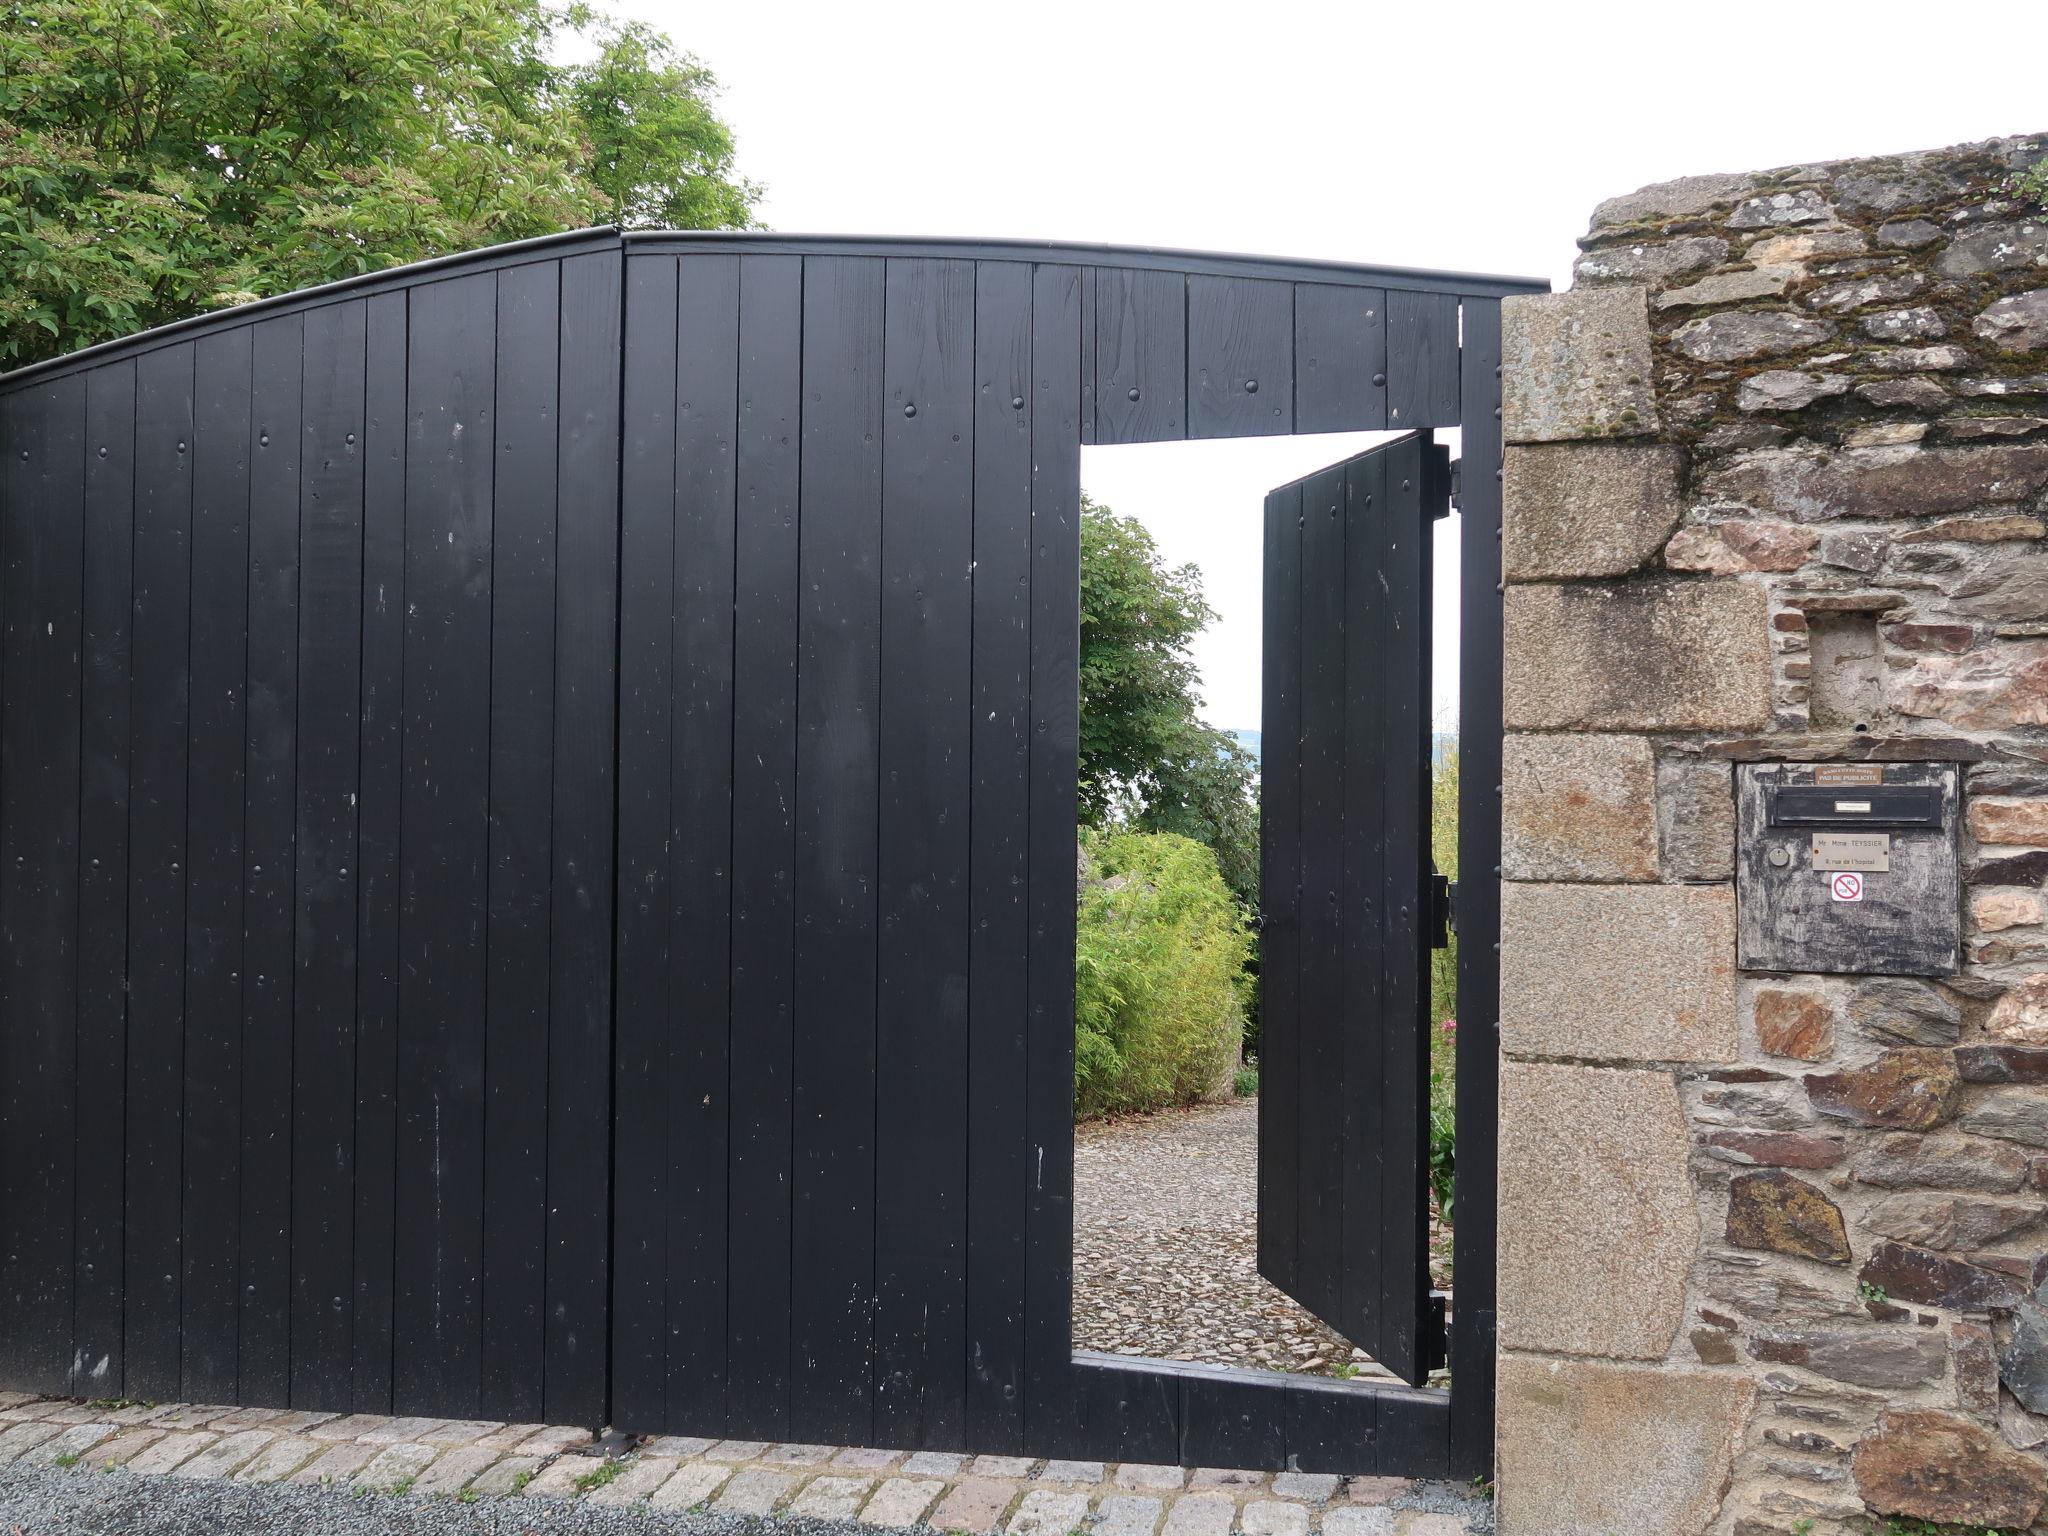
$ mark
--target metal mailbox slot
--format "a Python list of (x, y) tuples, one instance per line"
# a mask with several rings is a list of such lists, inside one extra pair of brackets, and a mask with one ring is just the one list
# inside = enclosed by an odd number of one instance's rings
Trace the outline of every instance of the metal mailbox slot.
[(1958, 769), (1942, 763), (1816, 764), (1748, 764), (1738, 767), (1738, 963), (1743, 969), (1882, 975), (1942, 975), (1959, 970), (1961, 945)]

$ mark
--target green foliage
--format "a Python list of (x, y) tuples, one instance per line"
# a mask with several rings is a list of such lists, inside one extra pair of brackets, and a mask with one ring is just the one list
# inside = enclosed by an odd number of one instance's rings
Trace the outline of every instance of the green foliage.
[(1909, 1517), (1893, 1516), (1887, 1518), (1883, 1536), (2004, 1536), (1999, 1529), (1968, 1524), (1942, 1524)]
[[(1435, 870), (1454, 882), (1458, 877), (1458, 798), (1460, 782), (1459, 754), (1453, 746), (1432, 766), (1430, 841)], [(1430, 1017), (1433, 1023), (1456, 1017), (1457, 942), (1454, 933), (1447, 947), (1432, 952), (1430, 964)]]
[(1454, 1041), (1455, 1024), (1447, 1021), (1433, 1029), (1431, 1083), (1429, 1110), (1429, 1179), (1442, 1219), (1448, 1222), (1454, 1215), (1456, 1159), (1456, 1139), (1454, 1069), (1448, 1065), (1436, 1065), (1436, 1058), (1449, 1056), (1448, 1046)]
[(1238, 1097), (1251, 1097), (1257, 1094), (1259, 1087), (1259, 1072), (1256, 1065), (1242, 1064), (1236, 1070), (1233, 1080), (1233, 1094)]
[(476, 246), (606, 222), (736, 228), (749, 223), (758, 189), (734, 176), (732, 136), (712, 108), (713, 76), (656, 31), (553, 0), (0, 0), (0, 364), (15, 365), (213, 308)]
[(1081, 521), (1080, 812), (1082, 824), (1100, 829), (1118, 825), (1190, 838), (1212, 849), (1227, 885), (1248, 911), (1257, 909), (1258, 828), (1253, 759), (1229, 735), (1199, 721), (1198, 675), (1187, 648), (1213, 618), (1196, 567), (1167, 568), (1146, 528), (1084, 496)]
[(592, 1470), (575, 1478), (574, 1486), (581, 1493), (587, 1493), (606, 1486), (617, 1479), (623, 1472), (622, 1463), (606, 1457)]
[(2044, 208), (2048, 208), (2048, 159), (2044, 159), (2027, 170), (2016, 175), (2013, 180), (2013, 190), (2020, 196)]
[(1222, 878), (1214, 855), (1199, 843), (1175, 834), (1082, 831), (1081, 848), (1085, 864), (1077, 915), (1076, 988), (1076, 1113), (1083, 1118), (1194, 1103), (1214, 1089), (1234, 1062), (1244, 1020), (1249, 935), (1243, 913)]
[(1857, 1290), (1858, 1299), (1866, 1305), (1886, 1305), (1889, 1301), (1889, 1296), (1885, 1288), (1869, 1281), (1860, 1281)]
[[(1429, 1147), (1429, 1178), (1444, 1221), (1451, 1221), (1455, 1197), (1456, 969), (1456, 934), (1446, 948), (1431, 953)], [(1436, 869), (1453, 880), (1457, 878), (1457, 852), (1459, 761), (1454, 748), (1432, 770), (1431, 841)]]

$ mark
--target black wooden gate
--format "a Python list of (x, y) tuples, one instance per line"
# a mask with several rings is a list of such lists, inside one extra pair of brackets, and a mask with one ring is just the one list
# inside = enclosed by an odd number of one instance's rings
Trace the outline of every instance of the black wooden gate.
[[(632, 1429), (1349, 1470), (1478, 1470), (1490, 1456), (1491, 1033), (1469, 1028), (1453, 1394), (1077, 1356), (1069, 1342), (1079, 446), (1084, 442), (1466, 425), (1467, 778), (1496, 782), (1498, 308), (1511, 280), (1129, 249), (592, 232), (431, 263), (187, 322), (0, 379), (0, 1385), (77, 1394), (616, 1424)], [(1467, 866), (1497, 863), (1491, 795), (1466, 803)], [(1492, 1005), (1483, 941), (1464, 961), (1468, 1018)], [(1492, 932), (1492, 887), (1468, 881), (1462, 930)]]
[(1442, 1319), (1429, 1308), (1426, 1151), (1429, 912), (1430, 525), (1448, 510), (1448, 454), (1411, 435), (1271, 492), (1265, 504), (1259, 1244), (1259, 1271), (1383, 1365), (1414, 1384), (1439, 1360)]

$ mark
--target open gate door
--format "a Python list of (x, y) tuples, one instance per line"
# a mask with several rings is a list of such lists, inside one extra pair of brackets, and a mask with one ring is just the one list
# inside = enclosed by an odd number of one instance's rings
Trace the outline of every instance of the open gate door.
[(1260, 1273), (1385, 1367), (1414, 1385), (1442, 1358), (1443, 1317), (1431, 1304), (1427, 1246), (1428, 957), (1438, 906), (1429, 850), (1430, 524), (1449, 509), (1448, 453), (1423, 435), (1406, 436), (1271, 492), (1265, 501), (1262, 765), (1262, 914), (1258, 1252)]

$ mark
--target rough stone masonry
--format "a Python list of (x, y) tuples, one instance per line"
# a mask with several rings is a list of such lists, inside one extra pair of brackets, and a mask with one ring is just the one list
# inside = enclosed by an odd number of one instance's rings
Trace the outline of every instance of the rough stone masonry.
[[(2048, 156), (2048, 136), (1885, 158), (1679, 180), (1611, 200), (1596, 210), (1570, 293), (1508, 301), (1504, 317), (1506, 699), (1499, 1462), (1503, 1535), (1883, 1532), (1890, 1517), (2010, 1532), (2040, 1529), (2048, 1494), (2048, 534), (2048, 210), (2024, 173)], [(1965, 952), (1961, 975), (1924, 979), (1743, 973), (1736, 969), (1733, 764), (1876, 760), (1963, 764)]]

